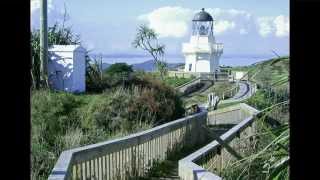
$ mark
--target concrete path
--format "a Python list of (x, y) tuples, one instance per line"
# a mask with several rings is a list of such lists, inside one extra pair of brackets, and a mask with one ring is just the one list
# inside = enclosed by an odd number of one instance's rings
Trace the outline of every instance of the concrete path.
[(247, 99), (253, 95), (253, 88), (251, 84), (245, 81), (240, 81), (239, 84), (239, 91), (232, 97), (228, 99), (224, 100), (222, 100), (219, 104), (231, 103), (245, 100), (246, 99)]

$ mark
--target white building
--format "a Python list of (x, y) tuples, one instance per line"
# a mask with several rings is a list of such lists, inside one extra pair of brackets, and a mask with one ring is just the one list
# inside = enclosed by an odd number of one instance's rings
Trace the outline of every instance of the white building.
[(202, 8), (202, 10), (194, 16), (192, 24), (192, 35), (189, 43), (183, 43), (182, 47), (182, 51), (185, 57), (185, 67), (184, 72), (220, 72), (219, 65), (219, 59), (223, 52), (223, 44), (219, 43), (216, 43), (215, 38), (213, 34), (213, 17)]
[(60, 90), (70, 92), (85, 92), (85, 77), (86, 67), (85, 56), (86, 50), (79, 45), (53, 45), (53, 47), (49, 49), (48, 72), (48, 78), (50, 87), (56, 90)]

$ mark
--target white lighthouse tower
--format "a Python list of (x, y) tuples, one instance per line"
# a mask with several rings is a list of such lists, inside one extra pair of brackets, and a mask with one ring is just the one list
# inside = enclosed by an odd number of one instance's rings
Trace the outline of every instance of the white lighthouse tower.
[(213, 20), (212, 16), (203, 9), (195, 15), (192, 21), (192, 35), (189, 43), (183, 43), (182, 47), (182, 51), (185, 57), (185, 72), (207, 72), (205, 73), (220, 72), (219, 65), (219, 59), (223, 52), (223, 43), (216, 43), (215, 38), (213, 34)]

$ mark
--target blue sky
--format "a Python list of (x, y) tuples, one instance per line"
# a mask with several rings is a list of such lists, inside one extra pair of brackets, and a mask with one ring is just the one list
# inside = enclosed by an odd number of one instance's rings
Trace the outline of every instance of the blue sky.
[[(131, 43), (134, 38), (137, 26), (143, 23), (154, 29), (160, 36), (160, 41), (166, 45), (166, 54), (181, 55), (181, 47), (183, 42), (187, 42), (190, 36), (191, 22), (193, 15), (203, 7), (212, 15), (215, 20), (214, 24), (216, 40), (224, 44), (224, 54), (270, 54), (272, 49), (281, 54), (285, 55), (289, 54), (289, 0), (270, 0), (266, 1), (250, 0), (243, 1), (237, 0), (220, 1), (214, 0), (200, 0), (196, 1), (186, 0), (137, 0), (133, 1), (125, 0), (112, 1), (102, 0), (48, 0), (49, 8), (48, 16), (50, 25), (57, 21), (61, 22), (63, 17), (64, 5), (65, 4), (69, 15), (67, 24), (72, 27), (75, 33), (80, 35), (83, 45), (94, 53), (113, 54), (118, 54), (122, 53), (131, 54), (141, 54), (143, 52), (132, 47)], [(39, 27), (39, 0), (31, 0), (31, 23), (32, 29)]]

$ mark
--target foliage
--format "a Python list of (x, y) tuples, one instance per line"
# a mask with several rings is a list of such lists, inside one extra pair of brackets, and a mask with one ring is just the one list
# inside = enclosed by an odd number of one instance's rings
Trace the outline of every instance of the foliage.
[(111, 87), (111, 86), (109, 83), (109, 78), (103, 75), (103, 71), (101, 65), (102, 64), (99, 64), (98, 59), (91, 59), (87, 53), (86, 58), (86, 91), (88, 92), (92, 92), (97, 93), (97, 92), (101, 93), (102, 91)]
[(141, 48), (141, 49), (146, 51), (152, 56), (155, 63), (159, 72), (162, 80), (166, 74), (168, 70), (167, 63), (163, 61), (165, 46), (161, 44), (158, 43), (158, 36), (153, 29), (151, 29), (145, 25), (140, 25), (137, 33), (135, 39), (132, 44), (135, 48)]
[(116, 63), (114, 64), (113, 64), (104, 71), (104, 73), (110, 76), (118, 75), (122, 75), (123, 74), (127, 75), (133, 72), (132, 66), (128, 65), (125, 63)]
[(289, 155), (289, 107), (283, 105), (289, 102), (289, 57), (281, 57), (258, 63), (244, 68), (250, 72), (248, 73), (250, 80), (256, 82), (258, 85), (258, 90), (252, 97), (245, 101), (248, 104), (258, 109), (262, 110), (255, 121), (257, 123), (255, 127), (256, 133), (251, 137), (257, 140), (255, 147), (246, 153), (244, 158), (232, 163), (232, 165), (223, 170), (221, 175), (226, 179), (289, 179), (289, 166), (288, 162), (290, 158)]
[(221, 173), (227, 179), (289, 179), (289, 120), (289, 110), (288, 106), (282, 106), (288, 102), (289, 98), (289, 92), (288, 85), (289, 81), (288, 70), (288, 65), (289, 61), (287, 57), (266, 61), (256, 65), (256, 67), (252, 68), (250, 78), (258, 83), (260, 88), (255, 95), (250, 98), (247, 103), (259, 109), (264, 110), (258, 115), (256, 133), (254, 136), (258, 141), (257, 146), (251, 152), (247, 152), (247, 157), (235, 162)]
[(289, 95), (286, 89), (275, 90), (269, 89), (260, 89), (251, 97), (246, 101), (246, 103), (258, 109), (263, 109), (271, 106), (272, 105), (286, 100), (289, 99)]
[[(264, 61), (252, 66), (249, 71), (249, 76), (250, 80), (257, 82), (259, 86), (264, 87), (273, 86), (273, 84), (285, 78), (288, 82), (289, 81), (288, 76), (289, 78), (289, 57), (280, 57), (282, 58), (269, 59), (271, 60)], [(288, 85), (288, 83), (282, 83), (283, 87), (284, 86)]]
[(32, 142), (31, 149), (32, 175), (36, 179), (42, 179), (46, 178), (54, 164), (58, 155), (67, 145), (63, 140), (65, 136), (69, 133), (74, 133), (68, 130), (76, 130), (79, 125), (79, 121), (77, 119), (77, 109), (81, 104), (73, 95), (65, 93), (57, 93), (46, 91), (39, 91), (35, 92), (32, 92), (31, 103), (31, 114), (32, 126), (31, 137), (32, 135), (31, 144)]
[[(288, 108), (282, 108), (283, 102), (278, 105), (272, 106), (262, 113), (257, 120), (258, 124), (256, 131), (258, 132), (254, 136), (258, 141), (255, 147), (252, 152), (247, 152), (248, 156), (242, 159), (235, 162), (230, 166), (223, 170), (222, 175), (227, 179), (289, 179), (289, 131), (288, 119), (281, 124), (281, 114), (288, 114)], [(267, 122), (271, 115), (273, 116), (273, 120), (277, 121), (279, 125), (274, 126)], [(276, 111), (280, 112), (280, 116), (278, 114), (275, 119), (274, 113), (272, 113)]]
[(76, 95), (63, 92), (57, 92), (46, 90), (36, 90), (32, 91), (31, 100), (31, 122), (32, 120), (31, 141), (31, 168), (32, 179), (46, 179), (62, 151), (68, 149), (82, 145), (95, 143), (107, 140), (113, 137), (121, 136), (144, 129), (182, 117), (184, 113), (183, 105), (176, 93), (171, 87), (150, 77), (141, 76), (133, 79), (133, 83), (127, 86), (121, 86), (107, 90), (100, 94), (86, 94)]

